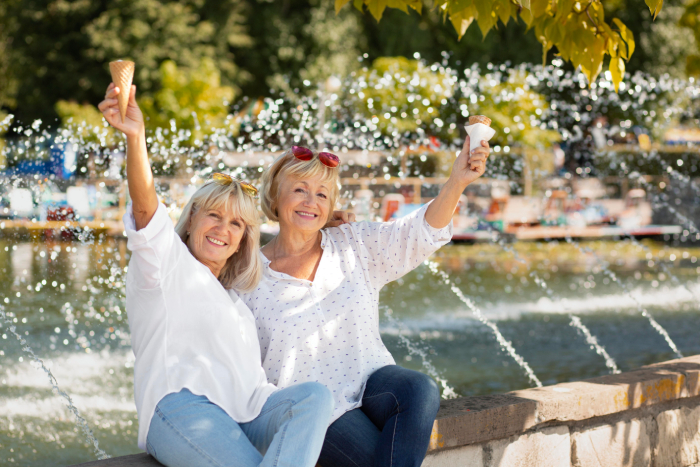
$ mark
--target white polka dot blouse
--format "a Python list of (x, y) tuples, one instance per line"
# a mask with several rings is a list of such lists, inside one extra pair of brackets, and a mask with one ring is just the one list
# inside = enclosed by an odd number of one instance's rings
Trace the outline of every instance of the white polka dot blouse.
[(240, 296), (253, 312), (259, 337), (263, 366), (269, 382), (281, 388), (308, 381), (320, 382), (328, 387), (334, 396), (335, 407), (331, 423), (346, 412), (360, 406), (366, 381), (372, 373), (381, 367), (396, 363), (380, 338), (378, 310), (379, 292), (384, 285), (399, 278), (415, 268), (439, 248), (451, 240), (453, 224), (441, 229), (432, 228), (424, 218), (427, 205), (405, 217), (392, 222), (360, 222), (322, 230), (323, 253), (313, 282), (296, 278), (273, 270), (269, 267), (270, 261), (262, 254), (264, 274), (259, 286), (251, 292)]

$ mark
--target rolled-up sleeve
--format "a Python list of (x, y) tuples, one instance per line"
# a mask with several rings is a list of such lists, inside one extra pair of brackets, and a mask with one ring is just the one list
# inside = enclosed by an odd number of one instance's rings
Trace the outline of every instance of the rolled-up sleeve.
[(375, 287), (380, 288), (387, 283), (397, 279), (414, 269), (432, 254), (451, 240), (452, 236), (452, 222), (445, 227), (440, 229), (430, 226), (425, 218), (425, 214), (430, 202), (416, 211), (404, 217), (391, 222), (363, 222), (356, 225), (356, 230), (366, 251), (368, 261), (369, 279)]
[(160, 281), (176, 264), (177, 254), (176, 250), (177, 244), (180, 240), (176, 233), (172, 222), (164, 205), (159, 203), (157, 209), (149, 223), (142, 229), (136, 230), (135, 222), (131, 204), (128, 205), (123, 220), (127, 237), (127, 248), (132, 252), (129, 267), (130, 272), (138, 276), (136, 285), (141, 288), (150, 288), (157, 287)]

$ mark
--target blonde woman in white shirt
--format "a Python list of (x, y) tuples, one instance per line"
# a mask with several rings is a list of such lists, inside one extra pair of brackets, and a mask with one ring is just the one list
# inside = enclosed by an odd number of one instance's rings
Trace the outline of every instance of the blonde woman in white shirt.
[(121, 90), (112, 83), (99, 107), (108, 122), (126, 135), (128, 188), (132, 201), (124, 218), (129, 248), (132, 252), (127, 278), (126, 302), (133, 348), (136, 358), (134, 369), (135, 398), (139, 419), (138, 445), (166, 466), (303, 466), (310, 467), (316, 464), (333, 406), (329, 390), (319, 383), (304, 383), (279, 390), (267, 381), (261, 362), (254, 317), (236, 293), (252, 290), (260, 277), (258, 214), (255, 199), (258, 190), (248, 184), (220, 173), (196, 191), (185, 208), (178, 224), (174, 227), (164, 206), (158, 201), (147, 153), (143, 117), (135, 99), (135, 86), (131, 88), (126, 118), (121, 121), (116, 97)]
[(264, 277), (254, 290), (240, 295), (254, 313), (261, 346), (263, 366), (269, 380), (280, 387), (311, 381), (322, 382), (332, 391), (335, 407), (319, 461), (323, 467), (420, 466), (426, 453), (433, 424), (439, 405), (439, 391), (435, 382), (424, 374), (397, 366), (381, 340), (378, 323), (378, 304), (380, 288), (415, 268), (437, 249), (451, 240), (451, 220), (460, 196), (466, 187), (483, 174), (489, 150), (486, 142), (469, 154), (469, 137), (453, 166), (452, 174), (436, 199), (408, 216), (389, 223), (350, 222), (336, 228), (322, 229), (330, 217), (339, 193), (338, 157), (327, 152), (316, 153), (306, 148), (295, 146), (280, 156), (263, 175), (261, 204), (265, 216), (280, 223), (280, 233), (260, 251)]

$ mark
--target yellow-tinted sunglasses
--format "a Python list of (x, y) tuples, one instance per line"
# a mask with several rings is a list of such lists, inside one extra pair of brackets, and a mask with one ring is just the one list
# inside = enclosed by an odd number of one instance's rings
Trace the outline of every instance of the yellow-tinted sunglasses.
[(223, 173), (213, 173), (211, 176), (215, 183), (226, 186), (229, 185), (235, 181), (239, 184), (244, 193), (256, 199), (258, 198), (258, 190), (254, 186), (247, 182)]

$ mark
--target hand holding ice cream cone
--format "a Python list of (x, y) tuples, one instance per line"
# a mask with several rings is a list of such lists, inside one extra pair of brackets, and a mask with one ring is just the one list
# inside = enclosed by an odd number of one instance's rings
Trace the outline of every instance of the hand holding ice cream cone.
[[(113, 83), (108, 86), (104, 100), (97, 106), (110, 125), (124, 133), (127, 137), (134, 136), (138, 136), (144, 133), (144, 120), (143, 115), (135, 99), (136, 86), (131, 86), (130, 90), (125, 92)], [(119, 99), (120, 95), (128, 95), (127, 106), (125, 112), (125, 117), (122, 121)]]
[(486, 161), (490, 152), (490, 147), (488, 141), (495, 133), (490, 127), (491, 120), (483, 116), (472, 116), (470, 119), (470, 125), (467, 129), (468, 133), (462, 149), (453, 166), (451, 177), (465, 187), (484, 174)]

